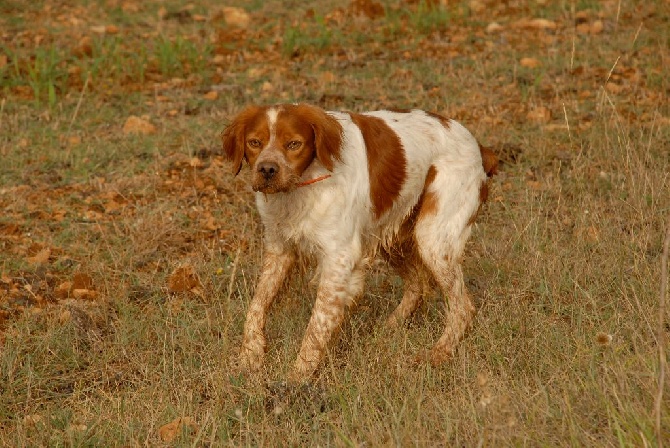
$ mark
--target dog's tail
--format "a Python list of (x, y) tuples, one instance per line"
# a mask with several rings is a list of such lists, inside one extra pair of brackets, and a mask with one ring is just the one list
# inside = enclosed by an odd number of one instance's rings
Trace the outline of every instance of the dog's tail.
[(490, 148), (484, 147), (480, 144), (479, 147), (482, 159), (482, 165), (487, 177), (491, 177), (497, 173), (498, 169), (498, 158), (495, 154)]

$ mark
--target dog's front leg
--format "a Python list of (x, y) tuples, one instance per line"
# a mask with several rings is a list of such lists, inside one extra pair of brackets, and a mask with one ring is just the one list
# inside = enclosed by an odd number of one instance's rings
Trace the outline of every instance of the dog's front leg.
[(313, 312), (303, 339), (300, 351), (291, 375), (291, 380), (300, 382), (308, 379), (314, 372), (322, 359), (330, 341), (337, 332), (344, 318), (346, 309), (361, 294), (364, 283), (364, 264), (363, 260), (352, 258), (350, 254), (346, 254), (323, 263), (321, 277)]
[(262, 366), (266, 345), (266, 340), (264, 331), (267, 313), (295, 259), (295, 255), (291, 252), (284, 252), (267, 250), (264, 256), (262, 272), (252, 300), (247, 313), (244, 329), (244, 337), (240, 355), (240, 366), (247, 370), (256, 370)]

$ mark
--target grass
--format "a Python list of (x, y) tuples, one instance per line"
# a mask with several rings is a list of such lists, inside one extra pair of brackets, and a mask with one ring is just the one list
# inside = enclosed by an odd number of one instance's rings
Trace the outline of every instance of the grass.
[[(637, 5), (582, 2), (515, 9), (502, 4), (475, 16), (471, 2), (432, 9), (426, 4), (384, 3), (385, 16), (373, 20), (350, 16), (349, 3), (320, 1), (310, 5), (255, 2), (249, 28), (240, 31), (225, 25), (215, 2), (204, 2), (186, 14), (180, 1), (166, 4), (169, 19), (159, 19), (159, 5), (106, 9), (106, 2), (78, 2), (67, 6), (45, 1), (25, 9), (9, 6), (0, 23), (12, 29), (0, 46), (0, 209), (0, 446), (135, 446), (139, 445), (388, 446), (656, 446), (670, 437), (670, 395), (665, 387), (659, 430), (653, 415), (660, 371), (658, 317), (662, 244), (670, 213), (670, 135), (667, 68), (669, 34), (660, 15), (664, 2)], [(432, 345), (441, 329), (442, 313), (437, 296), (425, 303), (404, 329), (391, 332), (381, 324), (401, 298), (401, 283), (381, 265), (371, 270), (362, 307), (348, 322), (313, 385), (290, 391), (281, 386), (293, 362), (310, 312), (315, 286), (296, 274), (267, 321), (270, 344), (266, 369), (256, 376), (238, 373), (235, 363), (246, 307), (253, 294), (260, 264), (262, 232), (245, 171), (233, 179), (218, 150), (218, 134), (243, 105), (305, 100), (330, 109), (425, 108), (457, 118), (500, 155), (503, 165), (466, 251), (464, 275), (479, 308), (476, 322), (451, 362), (438, 368), (412, 363), (415, 354)], [(58, 288), (80, 276), (90, 278), (93, 298), (65, 298)], [(172, 272), (189, 265), (199, 280), (197, 289), (170, 291)], [(157, 127), (154, 134), (123, 134), (124, 122), (131, 115), (143, 117)], [(180, 416), (194, 419), (169, 443), (163, 442), (158, 430)], [(575, 29), (574, 12), (585, 11), (587, 23), (603, 20), (601, 33)], [(524, 28), (519, 21), (530, 16), (554, 21), (556, 30)], [(90, 31), (102, 25), (117, 25), (117, 34)], [(536, 68), (520, 66), (523, 56), (541, 61)], [(489, 19), (503, 25), (502, 31), (486, 33)], [(90, 38), (90, 52), (81, 52), (83, 37)]]

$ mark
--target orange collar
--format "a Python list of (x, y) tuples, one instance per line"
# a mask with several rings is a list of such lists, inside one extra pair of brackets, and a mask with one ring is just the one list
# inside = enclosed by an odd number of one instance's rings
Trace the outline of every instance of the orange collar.
[(316, 178), (304, 181), (297, 184), (296, 186), (299, 187), (307, 186), (326, 179), (332, 176), (329, 174), (327, 174)]

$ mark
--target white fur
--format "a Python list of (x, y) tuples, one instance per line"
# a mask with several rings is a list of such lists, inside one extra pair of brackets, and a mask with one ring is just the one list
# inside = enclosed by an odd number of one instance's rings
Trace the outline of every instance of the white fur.
[[(377, 219), (373, 213), (366, 147), (361, 131), (348, 113), (328, 112), (342, 127), (341, 161), (336, 161), (331, 174), (316, 158), (301, 176), (303, 181), (330, 174), (329, 178), (291, 191), (272, 194), (257, 193), (256, 202), (265, 230), (265, 267), (248, 315), (241, 359), (244, 365), (255, 368), (261, 366), (265, 344), (263, 329), (267, 310), (297, 251), (316, 255), (320, 269), (320, 283), (312, 316), (293, 373), (295, 379), (305, 379), (316, 369), (330, 338), (342, 321), (345, 307), (351, 305), (362, 292), (365, 269), (369, 261), (381, 247), (392, 248), (400, 229), (421, 197), (430, 167), (434, 166), (437, 174), (427, 190), (437, 198), (437, 210), (419, 217), (413, 231), (423, 268), (434, 278), (449, 299), (450, 310), (446, 317), (447, 328), (433, 350), (433, 358), (442, 359), (451, 353), (475, 312), (464, 286), (459, 261), (470, 232), (470, 220), (480, 206), (480, 187), (486, 179), (478, 143), (466, 129), (453, 120), (446, 124), (419, 109), (406, 113), (379, 111), (364, 114), (382, 120), (397, 134), (406, 155), (406, 179), (392, 207)], [(406, 292), (402, 302), (392, 317), (404, 318), (417, 307), (422, 290), (418, 280), (410, 277), (406, 281)], [(270, 108), (267, 115), (272, 130), (278, 118), (277, 108)]]

